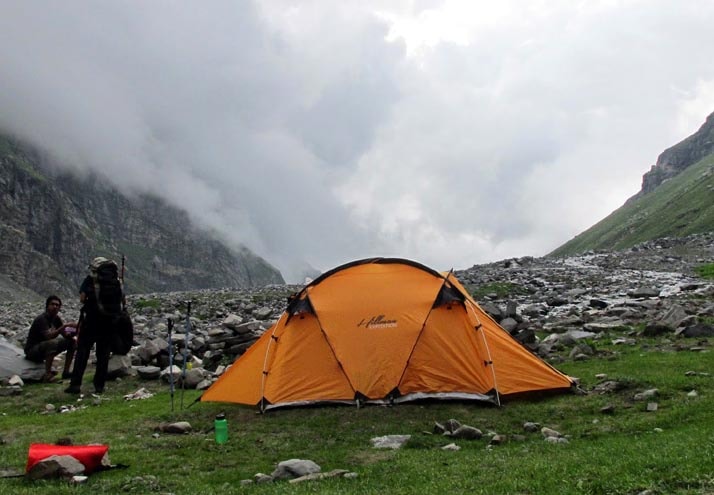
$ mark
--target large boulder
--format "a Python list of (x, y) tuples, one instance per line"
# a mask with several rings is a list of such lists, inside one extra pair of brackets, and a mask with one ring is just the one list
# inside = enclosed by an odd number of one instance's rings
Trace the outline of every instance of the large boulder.
[(24, 358), (24, 350), (8, 342), (4, 337), (0, 337), (0, 378), (7, 379), (15, 375), (19, 376), (25, 381), (39, 381), (45, 372), (43, 363), (35, 363)]

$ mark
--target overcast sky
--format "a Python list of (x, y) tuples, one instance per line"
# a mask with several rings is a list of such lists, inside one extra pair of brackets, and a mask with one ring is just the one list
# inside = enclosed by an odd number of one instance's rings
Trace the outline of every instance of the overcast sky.
[(100, 172), (126, 191), (152, 192), (187, 210), (198, 224), (215, 229), (231, 242), (241, 242), (279, 268), (291, 282), (303, 261), (323, 271), (353, 259), (377, 256), (406, 257), (443, 271), (516, 256), (542, 256), (606, 216), (639, 190), (642, 177), (663, 150), (696, 131), (714, 109), (714, 2), (710, 1), (421, 1), (119, 1), (5, 1), (0, 2), (0, 129), (38, 145), (71, 170)]

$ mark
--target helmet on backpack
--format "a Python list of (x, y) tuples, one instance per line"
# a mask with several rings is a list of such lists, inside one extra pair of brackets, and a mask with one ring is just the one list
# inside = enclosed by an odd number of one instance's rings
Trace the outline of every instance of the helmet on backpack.
[(103, 264), (107, 263), (108, 262), (114, 262), (104, 257), (95, 257), (92, 261), (88, 267), (90, 270), (95, 271)]

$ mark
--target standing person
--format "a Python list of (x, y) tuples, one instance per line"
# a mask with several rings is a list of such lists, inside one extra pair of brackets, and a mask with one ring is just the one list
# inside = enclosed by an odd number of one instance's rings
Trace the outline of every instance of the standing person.
[(29, 330), (28, 337), (24, 349), (26, 358), (31, 361), (39, 363), (45, 362), (45, 372), (42, 378), (42, 382), (49, 382), (54, 379), (55, 373), (52, 369), (52, 364), (55, 357), (61, 353), (67, 351), (62, 378), (69, 378), (72, 361), (75, 351), (76, 344), (74, 335), (76, 332), (77, 322), (71, 322), (64, 324), (59, 316), (62, 303), (58, 296), (51, 295), (46, 299), (45, 311), (35, 318)]
[(81, 386), (92, 348), (96, 343), (96, 353), (97, 363), (93, 382), (95, 393), (100, 394), (104, 392), (107, 376), (110, 353), (110, 341), (122, 306), (123, 296), (116, 263), (103, 257), (99, 257), (94, 259), (90, 265), (90, 274), (83, 281), (80, 287), (80, 302), (82, 303), (78, 341), (77, 354), (69, 386), (65, 389), (66, 393), (77, 394), (81, 393)]

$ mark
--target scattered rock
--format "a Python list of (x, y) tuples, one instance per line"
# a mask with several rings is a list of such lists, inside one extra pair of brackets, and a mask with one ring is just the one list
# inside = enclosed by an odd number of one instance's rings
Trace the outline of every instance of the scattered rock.
[(635, 394), (633, 398), (636, 401), (641, 401), (649, 399), (658, 396), (660, 390), (656, 389), (649, 389), (639, 393)]
[(387, 436), (376, 437), (372, 438), (371, 441), (374, 448), (385, 449), (398, 449), (402, 447), (411, 437), (411, 435), (385, 435)]
[(321, 471), (321, 467), (313, 461), (309, 460), (291, 459), (279, 463), (271, 475), (273, 480), (299, 478), (299, 477), (314, 473), (318, 473)]
[(122, 397), (126, 400), (140, 400), (149, 398), (154, 396), (154, 394), (144, 388), (141, 388), (136, 391), (130, 394), (125, 395)]
[(58, 478), (71, 478), (76, 475), (80, 475), (84, 473), (85, 469), (84, 465), (74, 457), (67, 455), (53, 455), (36, 463), (27, 473), (25, 477), (29, 480), (49, 479)]
[(554, 437), (557, 438), (562, 436), (560, 433), (555, 430), (551, 429), (547, 427), (543, 427), (542, 429), (541, 427), (541, 434), (542, 434), (544, 438)]
[(507, 442), (508, 438), (506, 435), (496, 434), (491, 437), (491, 438), (489, 442), (489, 445), (500, 445)]
[(192, 428), (189, 422), (183, 421), (178, 422), (159, 425), (156, 429), (161, 432), (171, 434), (186, 434), (191, 432)]
[(136, 368), (137, 373), (140, 378), (146, 380), (154, 380), (159, 379), (161, 372), (161, 368), (157, 366), (142, 366)]
[(607, 404), (609, 405), (604, 406), (599, 410), (603, 414), (611, 415), (615, 413), (615, 406), (611, 404)]
[(474, 427), (463, 425), (452, 432), (451, 436), (458, 439), (475, 440), (480, 439), (483, 435), (482, 431)]
[(462, 426), (460, 422), (458, 420), (454, 419), (449, 419), (444, 423), (444, 427), (447, 432), (452, 433)]
[(653, 322), (646, 325), (645, 329), (643, 330), (642, 335), (646, 337), (655, 337), (670, 334), (674, 334), (675, 331), (676, 330), (669, 325), (665, 323), (659, 322)]
[(532, 422), (524, 422), (523, 427), (524, 431), (531, 433), (537, 432), (541, 428), (540, 424)]
[(678, 336), (689, 338), (697, 338), (714, 337), (714, 325), (711, 325), (703, 323), (697, 323), (697, 324), (685, 327), (677, 332)]

